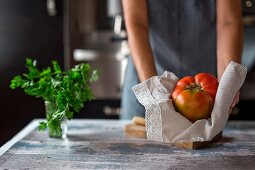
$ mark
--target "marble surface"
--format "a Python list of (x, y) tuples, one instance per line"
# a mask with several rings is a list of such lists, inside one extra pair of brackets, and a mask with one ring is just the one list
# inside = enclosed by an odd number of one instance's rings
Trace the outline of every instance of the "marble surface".
[(108, 120), (89, 120), (78, 119), (68, 122), (68, 131), (66, 139), (57, 139), (49, 138), (47, 132), (39, 132), (36, 127), (38, 120), (34, 120), (26, 129), (19, 134), (25, 136), (15, 141), (10, 141), (9, 146), (5, 145), (0, 149), (3, 153), (0, 158), (0, 169), (162, 169), (239, 169), (255, 169), (255, 121), (246, 122), (240, 121), (229, 121), (223, 131), (223, 138), (209, 148), (197, 150), (182, 149), (170, 144), (159, 143), (126, 136), (123, 131), (124, 126), (130, 121)]

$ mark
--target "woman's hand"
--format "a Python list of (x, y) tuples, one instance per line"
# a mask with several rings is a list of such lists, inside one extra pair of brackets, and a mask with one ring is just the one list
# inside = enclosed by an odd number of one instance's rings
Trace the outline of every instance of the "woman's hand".
[(231, 114), (237, 103), (238, 104), (239, 103), (240, 93), (240, 91), (238, 91), (231, 105), (229, 110), (229, 114)]

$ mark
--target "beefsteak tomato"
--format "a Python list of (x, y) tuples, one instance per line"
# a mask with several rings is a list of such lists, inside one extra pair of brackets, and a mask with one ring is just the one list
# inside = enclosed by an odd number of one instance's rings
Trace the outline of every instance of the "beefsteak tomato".
[(187, 76), (179, 80), (176, 85), (170, 97), (172, 99), (175, 109), (185, 117), (189, 120), (194, 123), (196, 121), (200, 119), (206, 119), (210, 117), (214, 102), (218, 86), (218, 81), (216, 77), (209, 73), (200, 73), (194, 76)]

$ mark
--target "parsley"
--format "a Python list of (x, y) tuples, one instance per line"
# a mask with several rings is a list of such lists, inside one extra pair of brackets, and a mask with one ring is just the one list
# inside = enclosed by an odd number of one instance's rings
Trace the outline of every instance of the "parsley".
[(84, 107), (84, 102), (89, 101), (95, 98), (89, 84), (98, 80), (98, 70), (92, 69), (88, 63), (84, 63), (77, 65), (70, 69), (66, 71), (61, 70), (60, 66), (56, 61), (52, 61), (52, 67), (48, 67), (44, 69), (40, 70), (36, 67), (36, 60), (28, 58), (26, 60), (26, 66), (28, 70), (28, 73), (16, 76), (11, 80), (10, 89), (22, 88), (26, 94), (41, 98), (46, 102), (50, 102), (53, 103), (50, 114), (46, 115), (47, 121), (39, 123), (39, 130), (44, 130), (48, 127), (50, 131), (52, 131), (54, 135), (58, 136), (62, 134), (62, 132), (60, 124), (64, 117), (65, 117), (69, 120), (73, 118), (73, 114), (80, 111), (80, 109)]

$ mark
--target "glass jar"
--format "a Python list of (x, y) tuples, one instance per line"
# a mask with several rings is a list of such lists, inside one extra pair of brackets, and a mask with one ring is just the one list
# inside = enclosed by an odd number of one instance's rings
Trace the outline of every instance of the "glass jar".
[(60, 116), (54, 120), (51, 120), (51, 116), (52, 117), (54, 113), (58, 112), (57, 104), (54, 102), (49, 101), (45, 101), (45, 111), (46, 113), (47, 125), (49, 137), (56, 138), (66, 138), (67, 128), (67, 119), (64, 112), (57, 114), (60, 115)]

